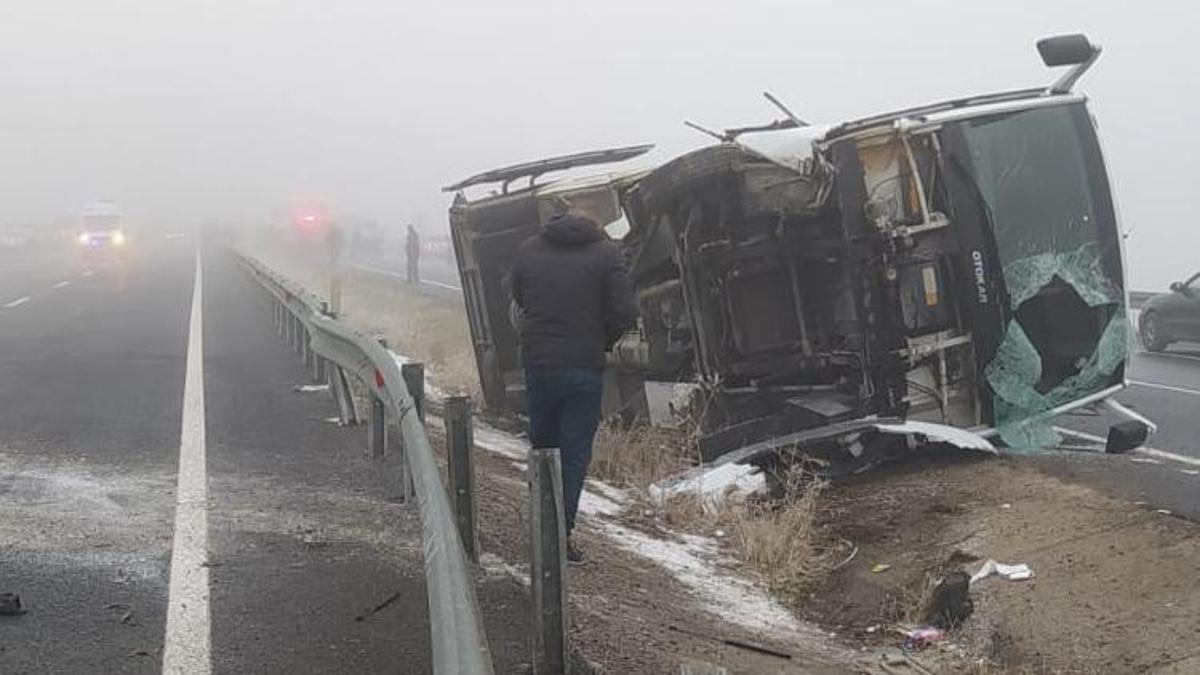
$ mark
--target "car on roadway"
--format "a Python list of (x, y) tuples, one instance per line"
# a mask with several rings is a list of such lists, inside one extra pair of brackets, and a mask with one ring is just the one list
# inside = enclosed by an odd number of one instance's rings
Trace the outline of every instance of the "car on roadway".
[(1175, 342), (1185, 341), (1200, 342), (1200, 271), (1185, 281), (1171, 283), (1169, 293), (1154, 296), (1143, 306), (1139, 319), (1139, 334), (1141, 341), (1146, 349), (1153, 352), (1162, 351)]
[(81, 213), (76, 240), (82, 256), (85, 260), (94, 260), (104, 258), (119, 258), (125, 255), (128, 243), (127, 227), (123, 209), (120, 204), (110, 201), (99, 201), (86, 206)]

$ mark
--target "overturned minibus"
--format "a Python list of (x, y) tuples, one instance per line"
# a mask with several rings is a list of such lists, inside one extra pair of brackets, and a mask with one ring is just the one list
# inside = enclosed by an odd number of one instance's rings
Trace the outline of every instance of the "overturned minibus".
[[(645, 382), (688, 383), (704, 460), (744, 461), (798, 450), (836, 466), (836, 473), (859, 471), (924, 439), (983, 449), (996, 438), (1013, 447), (1042, 447), (1054, 443), (1053, 417), (1078, 408), (1104, 404), (1127, 419), (1110, 432), (1109, 451), (1127, 450), (1143, 441), (1153, 425), (1110, 399), (1123, 386), (1130, 341), (1121, 231), (1101, 149), (1086, 97), (1071, 88), (1101, 53), (1084, 35), (1043, 39), (1037, 46), (1046, 65), (1069, 67), (1051, 86), (969, 97), (827, 126), (809, 125), (773, 98), (787, 118), (762, 126), (710, 132), (719, 142), (645, 170), (538, 184), (533, 175), (590, 161), (626, 160), (647, 148), (590, 153), (500, 170), (457, 184), (451, 222), (485, 395), (492, 406), (519, 400), (519, 347), (506, 318), (505, 269), (514, 249), (557, 209), (580, 204), (620, 236), (639, 296), (640, 328), (622, 338), (611, 355), (616, 409), (646, 412)], [(501, 192), (471, 201), (461, 189), (491, 180), (504, 183)], [(513, 192), (508, 183), (528, 176), (529, 186)]]

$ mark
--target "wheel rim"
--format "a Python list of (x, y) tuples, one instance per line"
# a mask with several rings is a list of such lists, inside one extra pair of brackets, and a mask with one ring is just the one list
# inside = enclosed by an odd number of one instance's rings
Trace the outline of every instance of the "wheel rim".
[(1143, 343), (1148, 347), (1156, 344), (1157, 333), (1155, 325), (1155, 319), (1153, 315), (1147, 316), (1142, 325), (1142, 335)]

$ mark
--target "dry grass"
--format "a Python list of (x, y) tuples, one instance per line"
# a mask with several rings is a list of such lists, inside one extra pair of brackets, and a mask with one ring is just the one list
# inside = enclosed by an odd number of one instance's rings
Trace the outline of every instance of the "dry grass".
[(689, 434), (684, 431), (646, 426), (623, 427), (617, 424), (606, 424), (601, 427), (596, 436), (590, 472), (594, 477), (619, 486), (643, 489), (656, 482), (674, 475), (694, 466), (697, 462)]
[(798, 603), (812, 586), (824, 579), (836, 563), (834, 550), (817, 525), (821, 495), (828, 484), (797, 468), (781, 478), (785, 489), (783, 498), (776, 502), (751, 502), (731, 505), (720, 514), (722, 522), (727, 523), (734, 537), (740, 556), (762, 576), (773, 593), (794, 604)]
[[(346, 267), (343, 271), (341, 318), (361, 333), (385, 337), (392, 349), (425, 364), (430, 378), (449, 392), (471, 395), (478, 400), (480, 395), (475, 360), (465, 312), (461, 304), (443, 298), (430, 296), (390, 278)], [(300, 283), (321, 298), (329, 295), (330, 265), (310, 253), (281, 246), (253, 248), (254, 253), (270, 266)]]

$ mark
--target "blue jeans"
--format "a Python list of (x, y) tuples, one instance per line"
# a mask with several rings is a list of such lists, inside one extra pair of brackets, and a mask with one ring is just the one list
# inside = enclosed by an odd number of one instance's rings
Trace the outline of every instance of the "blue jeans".
[(568, 534), (573, 530), (579, 502), (591, 457), (594, 436), (599, 423), (603, 386), (603, 372), (572, 368), (533, 368), (526, 368), (526, 397), (531, 445), (540, 448), (560, 448), (566, 529)]

